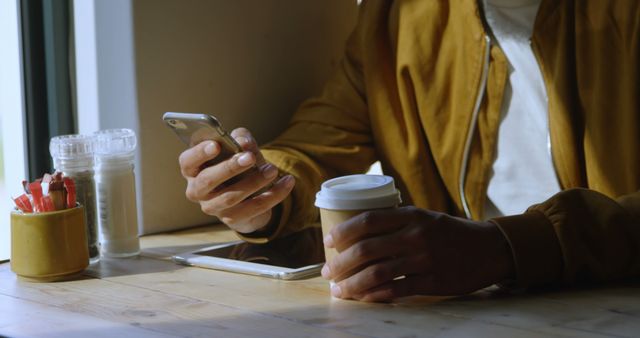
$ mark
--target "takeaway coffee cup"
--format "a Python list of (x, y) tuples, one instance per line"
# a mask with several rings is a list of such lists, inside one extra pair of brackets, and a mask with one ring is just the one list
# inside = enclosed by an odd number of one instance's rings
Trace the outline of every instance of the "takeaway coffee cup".
[[(326, 181), (322, 184), (321, 189), (316, 195), (315, 205), (320, 209), (323, 236), (327, 236), (333, 227), (365, 211), (377, 209), (393, 208), (398, 206), (401, 202), (400, 193), (396, 188), (392, 177), (383, 175), (351, 175), (336, 178)], [(337, 255), (337, 251), (334, 249), (325, 248), (325, 257), (327, 262)]]

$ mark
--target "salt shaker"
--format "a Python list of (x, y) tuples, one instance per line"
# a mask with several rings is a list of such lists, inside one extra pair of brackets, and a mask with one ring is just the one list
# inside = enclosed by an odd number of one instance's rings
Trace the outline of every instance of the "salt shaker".
[(100, 235), (100, 243), (102, 255), (108, 257), (128, 257), (137, 255), (140, 250), (138, 235), (137, 213), (134, 168), (134, 154), (137, 140), (135, 133), (129, 129), (109, 129), (99, 131), (94, 134), (96, 144), (95, 153), (95, 165)]
[(55, 170), (63, 173), (65, 176), (73, 179), (76, 187), (76, 199), (80, 204), (84, 206), (89, 257), (91, 263), (98, 262), (100, 255), (98, 246), (97, 231), (96, 198), (94, 176), (94, 148), (93, 137), (88, 135), (80, 135), (74, 134), (53, 137), (50, 141), (49, 149), (52, 157)]

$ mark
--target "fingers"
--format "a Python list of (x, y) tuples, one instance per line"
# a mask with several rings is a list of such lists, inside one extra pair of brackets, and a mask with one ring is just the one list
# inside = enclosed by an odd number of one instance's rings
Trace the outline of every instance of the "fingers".
[(268, 223), (271, 218), (272, 210), (268, 210), (268, 211), (251, 218), (246, 219), (240, 223), (227, 224), (230, 228), (240, 233), (245, 233), (243, 234), (251, 233), (260, 229), (264, 227)]
[(252, 152), (256, 157), (256, 161), (257, 165), (261, 165), (265, 163), (264, 157), (260, 151), (257, 143), (247, 128), (238, 128), (233, 130), (230, 134), (242, 148), (243, 150)]
[(367, 291), (363, 294), (354, 296), (353, 298), (361, 301), (370, 302), (389, 302), (395, 299), (413, 295), (420, 293), (420, 290), (427, 290), (432, 288), (433, 282), (432, 276), (407, 276), (407, 277), (395, 280), (379, 286), (373, 289)]
[[(231, 135), (244, 151), (213, 165), (206, 163), (221, 155), (221, 145), (214, 141), (205, 141), (183, 152), (180, 156), (179, 161), (182, 175), (188, 180), (186, 195), (189, 200), (200, 203), (203, 212), (217, 217), (223, 222), (238, 231), (245, 233), (252, 232), (266, 225), (271, 217), (273, 207), (281, 202), (289, 195), (295, 184), (295, 179), (291, 176), (285, 176), (267, 191), (257, 196), (250, 197), (255, 193), (272, 183), (278, 175), (278, 170), (275, 166), (266, 163), (257, 143), (246, 128), (239, 128), (232, 131)], [(203, 168), (205, 164), (210, 167)]]
[(332, 289), (332, 294), (337, 295), (341, 298), (357, 298), (370, 292), (374, 289), (388, 284), (399, 278), (404, 278), (404, 276), (412, 276), (429, 270), (429, 263), (427, 255), (421, 254), (422, 255), (406, 256), (385, 260), (369, 266), (358, 272), (352, 276), (336, 283)]
[(342, 251), (332, 260), (326, 263), (322, 271), (323, 278), (339, 281), (353, 274), (358, 268), (386, 258), (401, 255), (407, 250), (407, 246), (398, 238), (398, 233), (392, 235), (378, 236), (360, 241)]
[(247, 170), (252, 167), (255, 162), (255, 157), (253, 153), (249, 152), (242, 152), (233, 156), (229, 159), (210, 167), (203, 169), (194, 179), (188, 179), (188, 184), (186, 194), (187, 198), (193, 201), (200, 201), (208, 199), (212, 191), (228, 180)]
[[(295, 180), (293, 176), (287, 175), (278, 180), (269, 190), (259, 195), (250, 198), (232, 207), (222, 211), (218, 215), (221, 221), (240, 232), (246, 233), (254, 231), (265, 225), (268, 219), (264, 223), (257, 227), (255, 217), (267, 212), (280, 203), (289, 195), (295, 184)], [(247, 223), (251, 223), (250, 226), (246, 226)]]
[(381, 234), (393, 232), (405, 226), (411, 222), (413, 216), (402, 208), (394, 208), (390, 209), (384, 209), (364, 212), (334, 227), (331, 231), (329, 235), (325, 237), (324, 242), (325, 246), (341, 251), (347, 248), (359, 240)]
[(182, 176), (186, 178), (195, 177), (199, 173), (201, 168), (204, 163), (216, 157), (220, 152), (220, 147), (218, 143), (214, 141), (204, 141), (197, 145), (186, 150), (179, 155), (179, 162)]
[(241, 180), (233, 184), (224, 187), (214, 192), (209, 192), (212, 190), (204, 190), (199, 193), (207, 195), (202, 198), (201, 206), (204, 213), (212, 215), (219, 215), (222, 211), (233, 207), (241, 202), (273, 181), (277, 177), (278, 169), (271, 164), (267, 164), (252, 172)]

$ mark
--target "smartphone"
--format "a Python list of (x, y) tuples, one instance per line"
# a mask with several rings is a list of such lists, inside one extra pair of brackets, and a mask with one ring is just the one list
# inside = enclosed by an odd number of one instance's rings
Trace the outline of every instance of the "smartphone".
[[(224, 130), (219, 120), (209, 114), (197, 113), (189, 113), (167, 112), (163, 115), (163, 119), (168, 127), (172, 129), (175, 133), (187, 146), (192, 147), (206, 140), (213, 140), (219, 143), (221, 150), (219, 154), (213, 159), (206, 162), (202, 165), (201, 169), (217, 164), (231, 157), (235, 154), (243, 151), (242, 147)], [(225, 187), (237, 182), (246, 176), (256, 172), (263, 161), (258, 160), (252, 167), (236, 176), (233, 177), (221, 184), (220, 188)], [(250, 197), (256, 196), (270, 189), (274, 183), (270, 183), (254, 193)]]
[(263, 244), (253, 244), (241, 241), (225, 243), (210, 246), (197, 250), (175, 255), (171, 258), (178, 264), (253, 275), (285, 280), (292, 280), (318, 276), (324, 262), (324, 253), (320, 228), (309, 228), (285, 237)]
[(208, 114), (196, 113), (186, 113), (168, 112), (163, 115), (163, 119), (167, 126), (173, 130), (186, 146), (192, 147), (206, 140), (213, 140), (218, 142), (221, 148), (220, 154), (213, 159), (204, 164), (210, 166), (218, 163), (242, 151), (241, 147), (223, 128), (220, 122), (214, 117)]

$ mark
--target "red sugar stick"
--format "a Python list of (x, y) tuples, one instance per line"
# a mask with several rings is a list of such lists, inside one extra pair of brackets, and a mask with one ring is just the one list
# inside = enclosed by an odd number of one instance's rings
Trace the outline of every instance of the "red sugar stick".
[(55, 211), (55, 206), (51, 197), (52, 196), (47, 195), (42, 197), (43, 212)]
[(67, 208), (72, 208), (76, 206), (76, 190), (74, 181), (71, 178), (65, 177), (63, 179), (65, 189), (67, 190), (67, 198), (66, 205), (67, 203)]
[(32, 207), (31, 202), (26, 194), (23, 194), (13, 199), (15, 204), (18, 209), (25, 213), (30, 213), (34, 212)]
[(41, 184), (41, 183), (37, 181), (28, 184), (33, 200), (34, 207), (36, 212), (40, 212), (44, 211), (43, 208), (43, 204), (42, 200), (43, 196)]

